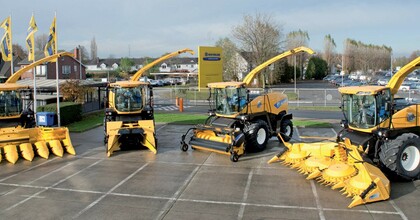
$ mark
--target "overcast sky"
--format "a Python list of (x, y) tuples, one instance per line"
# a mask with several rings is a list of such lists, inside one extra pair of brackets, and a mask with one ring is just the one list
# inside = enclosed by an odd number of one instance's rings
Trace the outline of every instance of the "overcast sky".
[[(48, 33), (55, 11), (57, 15), (58, 49), (70, 50), (78, 45), (84, 45), (90, 52), (90, 41), (95, 36), (98, 48), (98, 57), (105, 58), (112, 56), (117, 57), (141, 57), (145, 56), (158, 57), (165, 53), (188, 47), (196, 51), (198, 46), (213, 46), (219, 38), (226, 37), (232, 38), (231, 31), (234, 26), (242, 24), (244, 15), (254, 15), (258, 13), (271, 15), (274, 21), (281, 25), (285, 34), (291, 31), (300, 30), (308, 31), (310, 39), (309, 46), (314, 49), (319, 51), (323, 50), (323, 40), (326, 34), (330, 34), (334, 39), (337, 45), (337, 52), (342, 52), (344, 39), (349, 38), (369, 44), (390, 46), (396, 56), (409, 55), (412, 51), (420, 50), (420, 30), (417, 25), (420, 18), (420, 1), (416, 0), (399, 1), (395, 0), (370, 0), (360, 1), (338, 0), (218, 0), (205, 1), (199, 0), (74, 0), (67, 1), (58, 0), (3, 0), (0, 9), (0, 21), (4, 20), (7, 16), (12, 15), (12, 25), (13, 43), (25, 46), (26, 31), (33, 12), (39, 29), (36, 34)], [(4, 31), (0, 29), (0, 34), (3, 35)]]

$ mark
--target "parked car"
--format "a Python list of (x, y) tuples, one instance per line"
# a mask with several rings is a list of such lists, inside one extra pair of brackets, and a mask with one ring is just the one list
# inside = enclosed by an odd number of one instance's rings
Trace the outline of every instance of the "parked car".
[(390, 77), (385, 77), (387, 76), (380, 78), (377, 83), (378, 85), (383, 86), (387, 85), (390, 79)]

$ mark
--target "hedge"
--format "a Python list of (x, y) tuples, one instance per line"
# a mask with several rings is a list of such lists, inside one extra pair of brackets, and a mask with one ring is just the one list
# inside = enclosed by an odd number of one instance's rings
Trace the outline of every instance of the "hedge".
[[(66, 125), (74, 122), (79, 121), (82, 119), (82, 106), (80, 103), (68, 102), (60, 102), (60, 116), (61, 125)], [(57, 105), (56, 103), (53, 103), (42, 106), (38, 106), (37, 108), (37, 112), (52, 112), (57, 113)], [(56, 120), (54, 124), (58, 124)]]

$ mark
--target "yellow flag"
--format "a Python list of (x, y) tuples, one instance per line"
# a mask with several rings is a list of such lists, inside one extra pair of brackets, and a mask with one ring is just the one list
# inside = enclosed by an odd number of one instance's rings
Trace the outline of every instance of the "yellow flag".
[[(48, 38), (47, 44), (45, 45), (44, 52), (45, 56), (50, 56), (56, 53), (57, 53), (56, 42), (56, 17), (54, 17), (53, 21), (50, 28), (50, 32)], [(56, 61), (52, 61), (50, 62), (54, 62)]]
[(26, 44), (28, 51), (28, 61), (33, 61), (34, 59), (34, 55), (35, 51), (34, 46), (34, 34), (38, 29), (35, 20), (34, 16), (33, 14), (30, 20), (29, 25), (27, 32)]
[(4, 20), (0, 25), (0, 27), (4, 28), (5, 29), (5, 33), (1, 40), (1, 47), (2, 59), (5, 61), (11, 61), (12, 59), (12, 52), (11, 37), (12, 39), (11, 32), (11, 20), (10, 16)]

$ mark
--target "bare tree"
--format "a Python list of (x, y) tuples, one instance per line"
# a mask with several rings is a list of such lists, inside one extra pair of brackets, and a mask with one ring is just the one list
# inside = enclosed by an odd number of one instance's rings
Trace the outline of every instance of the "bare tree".
[(97, 46), (95, 37), (93, 37), (93, 40), (92, 38), (90, 46), (91, 56), (91, 60), (93, 60), (97, 59)]
[(327, 62), (328, 72), (329, 73), (331, 73), (332, 68), (334, 65), (334, 60), (335, 54), (336, 44), (334, 40), (331, 36), (330, 34), (329, 34), (324, 37), (324, 48), (323, 59)]
[[(247, 15), (244, 16), (242, 24), (234, 27), (232, 31), (233, 37), (239, 41), (241, 50), (249, 52), (252, 60), (253, 65), (257, 66), (262, 63), (274, 56), (280, 49), (281, 39), (283, 35), (282, 32), (282, 28), (278, 23), (274, 22), (271, 16), (257, 13), (255, 16)], [(258, 83), (264, 87), (265, 87), (265, 79), (264, 74), (260, 74), (258, 78)]]
[[(289, 50), (301, 46), (307, 46), (310, 39), (307, 31), (303, 31), (299, 29), (298, 31), (293, 31), (287, 34), (286, 39), (286, 49)], [(288, 63), (292, 65), (296, 65), (294, 63), (295, 56), (296, 56), (296, 60), (297, 62), (296, 64), (299, 68), (301, 72), (300, 76), (303, 77), (303, 66), (307, 56), (306, 53), (301, 53), (287, 58), (288, 59)]]
[(222, 48), (223, 54), (222, 53), (223, 61), (223, 80), (226, 81), (234, 80), (238, 80), (238, 75), (240, 71), (238, 69), (239, 64), (238, 61), (238, 54), (239, 52), (236, 46), (229, 38), (225, 37), (226, 38), (221, 38), (217, 41), (215, 45)]
[(24, 50), (22, 46), (18, 44), (14, 44), (12, 45), (13, 47), (13, 54), (18, 56), (23, 59), (27, 57), (27, 55), (28, 55), (26, 50)]
[(36, 35), (35, 38), (35, 52), (44, 51), (44, 48), (48, 40), (48, 35), (44, 33), (45, 34)]

